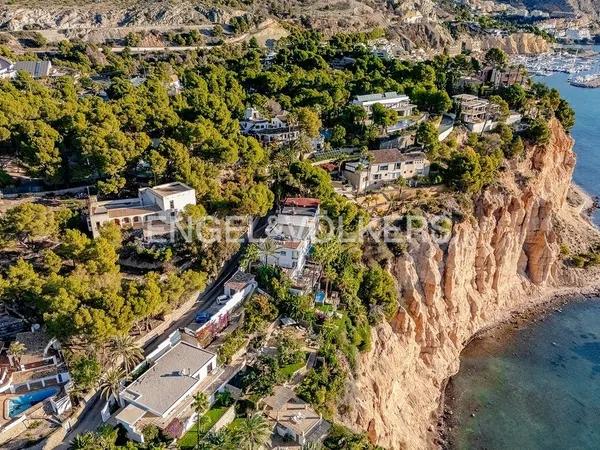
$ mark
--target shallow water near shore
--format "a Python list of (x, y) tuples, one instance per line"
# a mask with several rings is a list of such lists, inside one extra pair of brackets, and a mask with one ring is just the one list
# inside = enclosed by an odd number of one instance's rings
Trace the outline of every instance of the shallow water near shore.
[(471, 342), (462, 353), (460, 371), (449, 383), (446, 393), (446, 405), (452, 412), (447, 424), (452, 428), (448, 435), (453, 449), (599, 449), (600, 443), (600, 297), (568, 304), (539, 321), (515, 330), (512, 325), (495, 330)]

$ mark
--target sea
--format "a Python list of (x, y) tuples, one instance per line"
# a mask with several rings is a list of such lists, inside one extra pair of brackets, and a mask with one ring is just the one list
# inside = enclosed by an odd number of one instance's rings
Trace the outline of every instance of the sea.
[[(535, 80), (557, 89), (565, 99), (569, 101), (575, 111), (576, 117), (575, 125), (572, 130), (572, 134), (575, 140), (575, 151), (577, 155), (577, 162), (574, 174), (574, 181), (592, 196), (600, 196), (600, 88), (592, 89), (580, 88), (572, 86), (568, 83), (568, 74), (558, 73), (545, 77), (536, 77)], [(600, 226), (600, 211), (595, 211), (593, 219), (596, 224)], [(596, 46), (597, 51), (600, 51), (600, 46)]]
[[(525, 450), (600, 450), (600, 298), (577, 301), (566, 305), (545, 318), (502, 337), (492, 334), (469, 344), (462, 354), (459, 373), (452, 378), (447, 393), (447, 407), (452, 411), (449, 435), (450, 449)], [(562, 96), (570, 102), (576, 113), (576, 124), (572, 130), (577, 158), (574, 181), (593, 196), (600, 196), (600, 89), (577, 88), (569, 85), (566, 74), (555, 74), (535, 79), (559, 90)], [(600, 226), (600, 214), (594, 213), (593, 221)]]

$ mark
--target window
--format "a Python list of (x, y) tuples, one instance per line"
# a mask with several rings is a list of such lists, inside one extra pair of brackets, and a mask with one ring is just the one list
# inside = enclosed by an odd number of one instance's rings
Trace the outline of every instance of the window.
[(397, 162), (396, 164), (395, 162), (395, 169), (401, 169), (402, 164), (401, 162)]
[(380, 180), (382, 178), (381, 174), (375, 174), (373, 177), (374, 180)]
[(389, 166), (387, 164), (385, 165), (379, 165), (379, 166), (378, 170), (381, 171), (387, 171)]
[(174, 200), (170, 200), (170, 209), (175, 209), (175, 205)]

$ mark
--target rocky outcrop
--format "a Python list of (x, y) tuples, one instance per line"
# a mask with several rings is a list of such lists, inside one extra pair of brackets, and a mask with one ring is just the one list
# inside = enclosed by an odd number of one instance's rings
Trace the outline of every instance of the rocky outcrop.
[(531, 33), (514, 33), (510, 35), (498, 37), (492, 36), (488, 36), (481, 39), (481, 47), (483, 51), (493, 48), (499, 48), (510, 54), (537, 54), (549, 52), (552, 46), (542, 37)]
[(125, 7), (114, 5), (108, 2), (83, 5), (78, 7), (68, 7), (48, 5), (32, 6), (26, 5), (22, 7), (4, 6), (0, 8), (0, 28), (10, 31), (33, 29), (48, 29), (59, 30), (101, 28), (129, 27), (134, 26), (187, 25), (208, 23), (212, 19), (218, 18), (223, 13), (214, 8), (208, 8), (188, 2), (175, 3), (160, 1), (148, 1), (135, 3)]
[(552, 136), (549, 146), (529, 148), (526, 160), (512, 163), (504, 172), (499, 183), (483, 192), (476, 201), (473, 216), (455, 225), (449, 242), (439, 245), (426, 232), (412, 239), (408, 253), (396, 259), (389, 269), (395, 276), (404, 305), (393, 320), (374, 329), (372, 349), (362, 357), (354, 379), (349, 382), (345, 398), (340, 408), (339, 419), (353, 429), (368, 432), (371, 439), (386, 448), (401, 449), (436, 448), (434, 423), (436, 419), (444, 381), (458, 370), (460, 353), (468, 339), (478, 331), (506, 317), (509, 312), (540, 298), (562, 282), (556, 226), (560, 211), (568, 207), (566, 200), (575, 163), (571, 137), (567, 136), (558, 121), (553, 120), (550, 125)]

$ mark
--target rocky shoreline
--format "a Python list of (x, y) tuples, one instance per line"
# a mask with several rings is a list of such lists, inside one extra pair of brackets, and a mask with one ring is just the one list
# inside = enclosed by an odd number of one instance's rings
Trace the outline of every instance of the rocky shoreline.
[[(575, 302), (583, 302), (600, 297), (600, 281), (585, 288), (562, 288), (551, 294), (539, 302), (534, 302), (519, 310), (512, 311), (507, 318), (486, 327), (474, 334), (465, 344), (465, 348), (475, 340), (495, 338), (495, 343), (499, 346), (503, 346), (520, 330), (538, 322), (543, 322), (550, 315), (562, 313), (562, 307)], [(444, 380), (441, 393), (438, 419), (436, 424), (437, 436), (435, 443), (445, 450), (449, 450), (454, 448), (450, 437), (450, 433), (454, 427), (461, 426), (453, 419), (453, 412), (448, 403), (449, 396), (452, 400), (452, 379), (454, 375)], [(485, 350), (489, 350), (495, 344), (490, 344)], [(429, 428), (434, 429), (433, 425)]]

